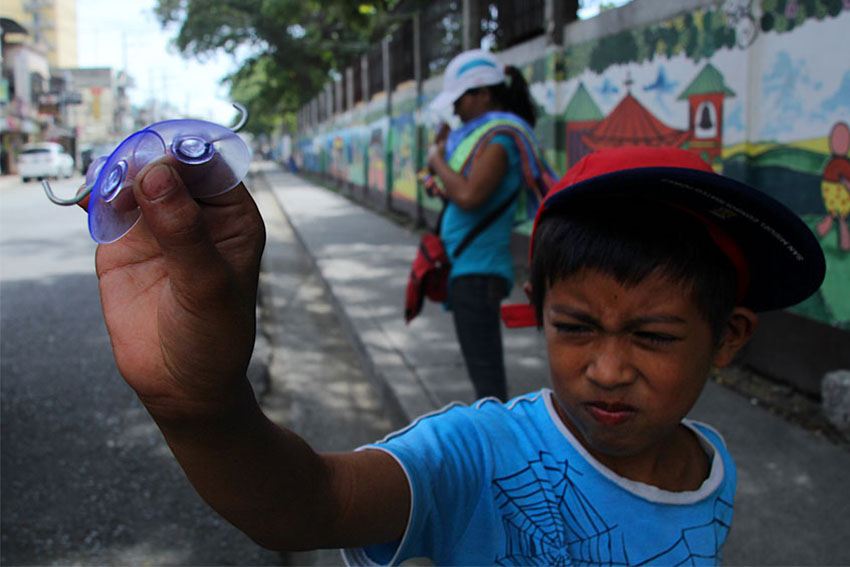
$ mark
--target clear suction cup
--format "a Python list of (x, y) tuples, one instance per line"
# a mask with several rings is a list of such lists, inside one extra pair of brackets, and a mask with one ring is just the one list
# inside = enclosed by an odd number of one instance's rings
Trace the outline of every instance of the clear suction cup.
[(140, 211), (133, 195), (132, 186), (137, 173), (147, 164), (166, 155), (166, 146), (163, 140), (156, 132), (146, 129), (133, 134), (123, 141), (97, 168), (95, 161), (87, 173), (87, 184), (89, 184), (89, 174), (94, 177), (88, 211), (90, 232), (95, 241), (103, 244), (112, 242), (122, 237), (134, 226), (140, 217)]
[(209, 197), (223, 193), (235, 187), (246, 176), (250, 163), (250, 153), (246, 144), (234, 131), (226, 127), (212, 123), (193, 120), (170, 120), (151, 125), (146, 129), (155, 132), (163, 139), (166, 146), (179, 163), (176, 167), (191, 195), (196, 198)]

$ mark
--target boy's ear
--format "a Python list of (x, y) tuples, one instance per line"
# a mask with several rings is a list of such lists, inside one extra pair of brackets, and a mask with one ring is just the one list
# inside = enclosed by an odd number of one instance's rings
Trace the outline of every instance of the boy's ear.
[(530, 303), (532, 300), (532, 288), (530, 282), (527, 281), (523, 286), (523, 289)]
[(750, 309), (738, 306), (734, 308), (728, 320), (720, 343), (714, 355), (713, 364), (716, 368), (721, 368), (730, 364), (738, 352), (743, 348), (753, 335), (758, 325), (758, 316)]

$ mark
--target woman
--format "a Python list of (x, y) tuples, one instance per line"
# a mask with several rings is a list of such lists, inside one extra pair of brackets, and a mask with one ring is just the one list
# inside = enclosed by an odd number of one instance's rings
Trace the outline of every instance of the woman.
[[(441, 217), (439, 233), (451, 260), (447, 308), (452, 310), (455, 328), (467, 368), (478, 398), (492, 396), (506, 401), (507, 391), (499, 314), (500, 301), (509, 294), (514, 280), (513, 261), (510, 250), (510, 239), (518, 201), (525, 200), (528, 210), (535, 211), (539, 201), (555, 177), (543, 159), (533, 135), (535, 112), (525, 79), (517, 68), (503, 65), (495, 55), (483, 50), (470, 50), (457, 55), (446, 67), (443, 90), (430, 105), (433, 111), (453, 104), (455, 113), (464, 124), (456, 131), (441, 130), (428, 150), (427, 165), (447, 204)], [(459, 253), (458, 249), (466, 236), (489, 221)]]

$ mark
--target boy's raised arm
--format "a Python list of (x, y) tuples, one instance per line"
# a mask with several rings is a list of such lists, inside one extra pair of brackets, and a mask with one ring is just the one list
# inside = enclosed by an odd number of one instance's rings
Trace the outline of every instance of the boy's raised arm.
[(96, 260), (103, 310), (119, 371), (147, 408), (195, 488), (213, 508), (261, 544), (273, 548), (340, 547), (390, 541), (401, 536), (406, 523), (410, 499), (406, 479), (397, 463), (379, 451), (320, 456), (295, 434), (272, 424), (263, 414), (245, 377), (254, 342), (256, 301), (260, 260), (266, 234), (256, 205), (243, 185), (218, 197), (195, 201), (171, 166), (156, 163), (138, 175), (133, 189), (143, 217), (139, 225), (117, 242), (98, 247)]

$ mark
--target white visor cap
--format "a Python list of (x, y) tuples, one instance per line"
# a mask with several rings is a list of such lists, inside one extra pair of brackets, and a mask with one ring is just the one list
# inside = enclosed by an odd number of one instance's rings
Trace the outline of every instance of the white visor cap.
[(467, 91), (474, 88), (499, 84), (505, 81), (504, 64), (491, 52), (479, 49), (475, 49), (461, 53), (451, 60), (445, 71), (443, 79), (443, 89), (429, 105), (430, 109), (435, 111), (451, 105)]

